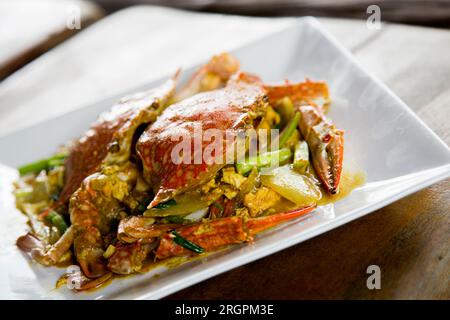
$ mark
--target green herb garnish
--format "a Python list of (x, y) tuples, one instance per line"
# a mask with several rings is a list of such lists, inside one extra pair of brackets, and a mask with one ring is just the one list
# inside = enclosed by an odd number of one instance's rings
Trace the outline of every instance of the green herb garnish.
[(58, 192), (54, 193), (50, 195), (50, 199), (54, 201), (55, 202), (57, 202), (59, 199), (60, 194), (61, 193)]
[(184, 238), (175, 231), (172, 231), (171, 233), (174, 237), (173, 239), (175, 243), (187, 249), (200, 254), (204, 252), (204, 250), (203, 248)]
[(159, 203), (158, 205), (154, 206), (154, 208), (161, 209), (166, 209), (172, 206), (177, 204), (177, 202), (173, 199), (171, 199), (163, 203)]
[(52, 159), (48, 160), (48, 169), (51, 169), (56, 167), (63, 166), (65, 162), (65, 159)]
[(45, 216), (45, 220), (49, 222), (57, 228), (60, 232), (62, 235), (66, 231), (68, 227), (64, 219), (60, 214), (55, 211), (52, 210), (48, 212), (49, 213)]
[(263, 167), (267, 167), (271, 165), (276, 160), (279, 165), (286, 163), (292, 156), (292, 151), (288, 148), (284, 148), (277, 150), (260, 154), (258, 156), (250, 157), (241, 162), (236, 163), (236, 169), (239, 174), (247, 175), (252, 169), (254, 167), (259, 169)]
[(281, 147), (285, 146), (284, 145), (292, 135), (296, 129), (300, 119), (300, 114), (301, 113), (297, 112), (294, 117), (288, 124), (281, 134), (279, 140), (279, 146)]
[(19, 167), (18, 170), (21, 176), (30, 173), (37, 173), (43, 170), (49, 170), (51, 167), (63, 165), (64, 163), (64, 159), (68, 156), (65, 154), (59, 154), (47, 159), (43, 159), (26, 165)]
[(145, 199), (139, 203), (139, 204), (136, 208), (137, 212), (141, 214), (145, 212), (146, 211), (148, 206), (151, 201), (151, 200), (147, 198), (148, 199)]

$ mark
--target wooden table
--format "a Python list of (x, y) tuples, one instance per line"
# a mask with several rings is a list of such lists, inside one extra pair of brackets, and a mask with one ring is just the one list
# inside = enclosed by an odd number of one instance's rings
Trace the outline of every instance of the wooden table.
[(263, 16), (303, 16), (308, 15), (312, 16), (366, 19), (367, 15), (366, 11), (369, 6), (375, 4), (379, 6), (382, 12), (383, 20), (393, 22), (429, 26), (450, 27), (450, 0), (444, 0), (348, 0), (344, 1), (328, 0), (285, 0), (281, 1), (275, 0), (230, 0), (226, 1), (220, 0), (181, 0), (92, 0), (100, 5), (108, 11), (114, 11), (135, 4), (145, 4), (162, 5), (198, 11), (224, 13), (240, 15)]
[[(389, 298), (450, 299), (450, 214), (450, 188), (447, 180), (410, 196), (356, 221), (278, 253), (220, 275), (174, 294), (168, 299), (338, 299), (343, 298), (372, 299)], [(140, 48), (143, 25), (141, 21), (138, 28), (133, 28), (142, 18), (149, 22), (154, 17), (148, 9), (140, 8), (102, 21), (100, 25), (72, 39), (51, 58), (37, 60), (32, 66), (0, 85), (0, 111), (7, 115), (8, 123), (0, 117), (0, 125), (3, 129), (18, 125), (21, 111), (39, 117), (44, 109), (45, 116), (60, 113), (63, 105), (70, 109), (87, 100), (95, 100), (110, 87), (113, 95), (120, 86), (128, 88), (146, 81), (146, 74), (138, 71), (148, 67), (149, 60), (145, 54), (135, 55), (124, 69), (117, 65), (118, 52), (132, 52)], [(320, 19), (323, 24), (348, 48), (365, 67), (388, 85), (448, 144), (450, 143), (450, 85), (450, 31), (386, 24), (379, 30), (368, 30), (363, 21)], [(381, 290), (367, 290), (366, 285), (366, 269), (371, 263), (381, 267)], [(76, 61), (78, 69), (85, 73), (78, 73), (57, 58), (69, 57), (74, 47), (92, 55)], [(103, 55), (101, 69), (111, 71), (102, 73), (96, 64), (97, 60), (91, 50), (99, 42), (105, 52), (114, 51), (114, 55)], [(231, 25), (242, 27), (242, 38), (252, 34), (252, 28), (261, 32), (268, 23), (239, 25), (236, 19)], [(105, 31), (114, 32), (114, 28), (129, 40), (125, 45), (104, 40)], [(110, 76), (117, 69), (123, 77), (111, 83)], [(61, 92), (60, 82), (70, 77), (70, 86)], [(17, 111), (6, 110), (1, 103), (6, 101), (16, 107)], [(97, 77), (86, 86), (89, 69)], [(29, 86), (24, 98), (22, 94), (25, 79)], [(33, 108), (36, 104), (42, 108), (40, 115)], [(182, 58), (168, 51), (174, 61)], [(134, 70), (134, 77), (126, 76), (129, 69)], [(273, 22), (270, 28), (276, 28), (278, 22)], [(42, 91), (32, 89), (46, 89), (45, 95)], [(56, 69), (65, 76), (58, 76)], [(183, 54), (191, 49), (187, 47)]]

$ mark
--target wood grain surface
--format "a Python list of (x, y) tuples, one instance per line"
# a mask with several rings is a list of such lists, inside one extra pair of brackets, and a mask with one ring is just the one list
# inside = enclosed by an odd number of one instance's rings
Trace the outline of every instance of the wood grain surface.
[[(265, 258), (235, 269), (173, 294), (168, 299), (338, 299), (394, 299), (450, 299), (450, 188), (447, 180), (405, 198), (349, 224)], [(143, 83), (149, 78), (143, 70), (159, 70), (151, 65), (151, 51), (138, 55), (132, 53), (143, 49), (142, 40), (146, 32), (144, 20), (148, 22), (155, 18), (151, 10), (138, 8), (107, 19), (70, 40), (62, 47), (41, 58), (0, 85), (0, 112), (7, 116), (5, 121), (0, 116), (0, 125), (4, 130), (13, 129), (26, 112), (35, 115), (34, 105), (45, 109), (44, 116), (51, 116), (74, 108), (81, 103), (93, 102), (104, 93), (116, 94), (119, 88), (129, 88)], [(353, 53), (363, 66), (382, 80), (412, 108), (446, 143), (450, 145), (450, 85), (450, 31), (386, 24), (379, 30), (368, 30), (364, 21), (332, 19), (319, 20)], [(241, 23), (235, 20), (226, 28), (239, 28), (244, 38), (267, 31), (267, 22)], [(366, 286), (366, 269), (371, 263), (381, 267), (381, 290), (368, 290)], [(161, 42), (160, 49), (176, 61), (181, 62), (179, 56), (167, 49), (177, 38)], [(108, 41), (105, 37), (107, 30), (116, 30), (120, 24), (120, 41)], [(182, 52), (198, 59), (202, 58), (196, 47)], [(68, 57), (75, 58), (76, 69), (64, 63)], [(132, 58), (122, 65), (117, 60), (127, 56)], [(79, 59), (72, 55), (73, 50), (84, 53)], [(236, 44), (223, 33), (221, 40)], [(100, 46), (102, 51), (112, 53), (96, 56)], [(273, 22), (269, 26), (275, 29), (281, 22)], [(202, 34), (202, 42), (209, 42), (206, 34)], [(7, 110), (5, 101), (14, 108)], [(203, 29), (199, 21), (197, 32)], [(60, 84), (70, 79), (68, 86)], [(23, 97), (24, 88), (29, 88)], [(227, 24), (223, 19), (220, 26)], [(34, 121), (43, 119), (36, 117)]]
[(450, 27), (450, 0), (444, 0), (347, 0), (343, 1), (329, 0), (218, 0), (185, 0), (181, 1), (177, 0), (93, 0), (109, 11), (114, 11), (131, 5), (142, 4), (151, 4), (168, 6), (199, 11), (259, 16), (299, 16), (308, 15), (326, 17), (338, 17), (367, 19), (367, 7), (376, 4), (381, 8), (382, 19), (385, 21), (444, 27)]

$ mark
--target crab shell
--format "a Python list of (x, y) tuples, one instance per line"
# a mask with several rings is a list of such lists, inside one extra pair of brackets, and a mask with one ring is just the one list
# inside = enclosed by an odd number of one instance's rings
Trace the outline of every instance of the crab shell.
[(102, 163), (114, 163), (126, 161), (130, 156), (134, 134), (139, 127), (154, 121), (166, 102), (174, 92), (176, 79), (174, 77), (161, 86), (146, 92), (143, 92), (124, 98), (109, 111), (104, 113), (92, 124), (90, 128), (80, 139), (75, 142), (65, 163), (65, 168), (66, 182), (60, 196), (60, 202), (65, 203), (69, 200), (72, 194), (79, 188), (81, 183), (85, 178), (99, 170)]
[[(66, 196), (70, 196), (69, 210), (72, 226), (75, 230), (74, 243), (75, 256), (85, 275), (90, 278), (98, 278), (108, 273), (103, 256), (103, 238), (110, 230), (112, 222), (116, 219), (121, 207), (118, 195), (114, 196), (114, 190), (106, 194), (105, 189), (112, 190), (108, 185), (108, 179), (117, 180), (128, 190), (135, 184), (137, 173), (136, 165), (131, 161), (133, 146), (136, 134), (141, 132), (140, 127), (145, 126), (154, 121), (172, 95), (175, 87), (174, 79), (170, 79), (162, 86), (150, 91), (125, 98), (110, 111), (101, 115), (84, 137), (79, 140), (66, 162), (66, 170), (68, 177), (61, 201), (65, 201)], [(114, 178), (114, 171), (120, 170), (121, 177)], [(106, 185), (98, 190), (92, 186), (96, 184), (100, 186)], [(117, 182), (112, 181), (113, 185), (117, 187)]]
[[(259, 84), (240, 81), (233, 81), (222, 89), (201, 93), (168, 107), (162, 114), (140, 137), (137, 143), (137, 152), (143, 163), (144, 177), (154, 188), (156, 196), (150, 204), (149, 208), (166, 201), (178, 194), (197, 186), (213, 178), (220, 169), (225, 165), (227, 154), (226, 146), (236, 142), (236, 135), (229, 135), (229, 131), (236, 132), (242, 129), (253, 128), (253, 121), (265, 112), (268, 102), (264, 89)], [(205, 150), (212, 142), (207, 139), (199, 137), (199, 133), (204, 133), (209, 129), (213, 129), (221, 134), (224, 144), (221, 154), (212, 154), (209, 159)], [(176, 157), (180, 155), (177, 151), (182, 141), (187, 142), (189, 152), (182, 155), (183, 161)]]

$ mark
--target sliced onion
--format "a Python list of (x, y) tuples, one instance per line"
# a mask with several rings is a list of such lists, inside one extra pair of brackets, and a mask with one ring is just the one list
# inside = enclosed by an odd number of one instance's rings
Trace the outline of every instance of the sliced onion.
[(208, 211), (209, 208), (207, 207), (202, 209), (201, 209), (194, 212), (184, 217), (185, 220), (189, 220), (191, 222), (195, 222), (199, 221), (207, 215)]

